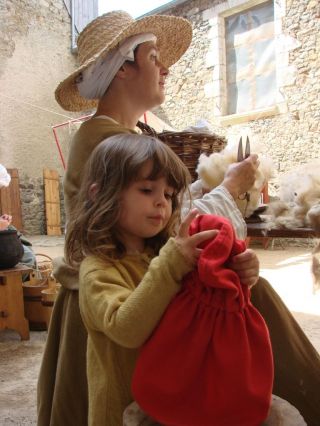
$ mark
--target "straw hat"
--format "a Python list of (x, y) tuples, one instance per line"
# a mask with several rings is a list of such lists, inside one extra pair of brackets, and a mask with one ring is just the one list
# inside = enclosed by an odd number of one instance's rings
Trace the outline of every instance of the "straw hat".
[(135, 20), (127, 13), (123, 11), (114, 11), (100, 16), (87, 25), (80, 34), (77, 41), (78, 51), (78, 59), (81, 66), (64, 80), (60, 83), (55, 92), (56, 99), (62, 108), (69, 111), (81, 111), (93, 108), (97, 105), (98, 100), (88, 100), (80, 96), (75, 81), (76, 77), (85, 69), (99, 58), (104, 56), (113, 48), (128, 37), (142, 33), (153, 33), (157, 38), (157, 45), (160, 51), (160, 57), (163, 64), (167, 67), (169, 67), (179, 60), (190, 44), (192, 37), (192, 33), (191, 24), (183, 18), (170, 16), (155, 15)]

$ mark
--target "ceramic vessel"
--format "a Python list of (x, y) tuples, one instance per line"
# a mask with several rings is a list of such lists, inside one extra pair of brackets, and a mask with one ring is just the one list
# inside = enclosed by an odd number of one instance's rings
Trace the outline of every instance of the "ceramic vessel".
[(14, 267), (22, 258), (24, 252), (22, 244), (16, 230), (4, 230), (0, 232), (0, 269), (8, 269)]

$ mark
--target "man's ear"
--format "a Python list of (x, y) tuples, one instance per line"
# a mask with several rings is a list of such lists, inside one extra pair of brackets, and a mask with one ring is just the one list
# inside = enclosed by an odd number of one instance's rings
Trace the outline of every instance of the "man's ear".
[(116, 78), (117, 77), (121, 78), (124, 74), (126, 71), (124, 65), (124, 63), (117, 72), (116, 74)]
[(117, 72), (115, 76), (116, 77), (122, 79), (126, 78), (127, 73), (127, 69), (128, 67), (126, 63), (124, 63)]
[(118, 78), (123, 79), (128, 78), (129, 75), (132, 68), (131, 64), (127, 62), (125, 62), (120, 68), (117, 73), (116, 72), (115, 78)]
[(98, 185), (97, 183), (93, 183), (89, 188), (89, 192), (88, 194), (89, 198), (91, 201), (95, 201), (96, 197), (96, 193), (97, 194), (99, 190)]

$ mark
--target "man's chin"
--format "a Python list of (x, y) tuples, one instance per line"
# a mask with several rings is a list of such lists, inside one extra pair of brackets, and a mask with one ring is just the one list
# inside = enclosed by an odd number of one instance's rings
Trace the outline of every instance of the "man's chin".
[(165, 93), (161, 94), (158, 96), (157, 103), (155, 106), (157, 107), (164, 103), (165, 99), (165, 94), (163, 94)]
[(165, 100), (165, 94), (162, 94), (160, 93), (151, 100), (149, 105), (146, 109), (150, 111), (151, 110), (160, 106)]

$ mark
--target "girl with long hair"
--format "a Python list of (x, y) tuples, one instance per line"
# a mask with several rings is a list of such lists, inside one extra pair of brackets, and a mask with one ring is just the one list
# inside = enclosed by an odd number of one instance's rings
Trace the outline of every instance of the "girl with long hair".
[(87, 371), (89, 395), (89, 425), (104, 425), (117, 426), (121, 424), (123, 411), (132, 400), (130, 389), (131, 379), (139, 348), (147, 339), (158, 323), (170, 301), (179, 290), (183, 276), (193, 269), (201, 251), (197, 246), (202, 242), (215, 236), (217, 231), (207, 230), (189, 237), (188, 228), (197, 211), (193, 210), (180, 225), (180, 212), (183, 193), (187, 190), (189, 179), (188, 170), (181, 161), (166, 145), (154, 138), (136, 135), (117, 135), (102, 142), (95, 148), (86, 168), (76, 207), (69, 223), (66, 241), (66, 260), (73, 265), (80, 265), (80, 282), (79, 297), (81, 314), (88, 333), (87, 354)]

